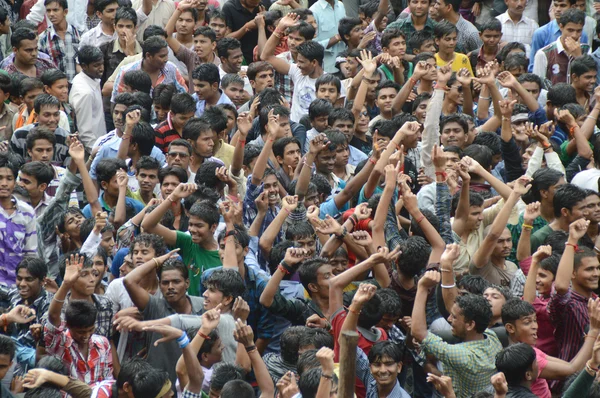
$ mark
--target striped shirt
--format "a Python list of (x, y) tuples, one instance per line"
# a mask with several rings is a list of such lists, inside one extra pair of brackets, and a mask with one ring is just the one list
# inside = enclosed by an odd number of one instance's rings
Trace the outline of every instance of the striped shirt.
[(16, 268), (21, 261), (26, 256), (35, 256), (37, 252), (37, 236), (34, 210), (30, 205), (13, 197), (12, 196), (13, 211), (10, 213), (0, 206), (0, 265), (0, 282), (8, 286), (15, 286), (16, 280)]
[(167, 115), (167, 119), (159, 124), (155, 129), (155, 146), (159, 149), (166, 154), (168, 151), (169, 144), (174, 141), (183, 137), (175, 130), (172, 124), (171, 111)]
[(80, 39), (80, 35), (76, 28), (69, 24), (65, 33), (64, 41), (56, 32), (52, 24), (39, 36), (38, 47), (39, 51), (46, 53), (52, 58), (57, 67), (67, 75), (69, 82), (73, 79), (77, 73), (76, 66), (76, 51), (79, 47)]

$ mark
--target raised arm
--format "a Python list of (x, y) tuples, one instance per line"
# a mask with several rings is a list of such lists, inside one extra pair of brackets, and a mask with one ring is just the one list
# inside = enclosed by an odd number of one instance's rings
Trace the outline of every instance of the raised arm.
[(177, 6), (173, 14), (169, 19), (165, 28), (167, 35), (167, 42), (169, 46), (175, 55), (176, 57), (181, 47), (181, 43), (174, 37), (176, 23), (181, 14), (192, 7), (192, 2), (189, 0), (181, 0)]
[[(342, 325), (341, 331), (356, 331), (360, 313), (363, 307), (375, 294), (377, 290), (377, 286), (367, 283), (361, 283), (358, 288), (353, 298), (347, 314)], [(342, 337), (342, 333), (340, 333), (339, 340)], [(341, 344), (341, 339), (336, 342)]]
[(457, 244), (448, 244), (440, 259), (441, 284), (443, 303), (444, 301), (444, 306), (447, 312), (450, 313), (455, 300), (458, 295), (458, 290), (456, 286), (454, 271), (453, 266), (460, 254), (460, 246)]
[(82, 143), (78, 141), (71, 142), (69, 149), (69, 154), (71, 157), (71, 162), (76, 164), (77, 168), (79, 171), (87, 200), (90, 205), (92, 214), (95, 214), (102, 209), (98, 200), (98, 192), (90, 176), (84, 160), (85, 153), (85, 149)]
[(116, 174), (119, 192), (118, 193), (117, 203), (115, 207), (115, 211), (113, 223), (117, 229), (121, 226), (126, 222), (126, 197), (128, 186), (129, 178), (127, 174), (124, 170), (118, 170)]
[(517, 94), (520, 97), (531, 112), (535, 112), (540, 106), (538, 102), (517, 80), (514, 75), (507, 71), (505, 71), (498, 74), (497, 79), (500, 84), (505, 87)]
[(582, 218), (571, 223), (569, 227), (569, 236), (557, 270), (554, 287), (556, 291), (559, 295), (563, 295), (568, 292), (573, 272), (575, 251), (579, 241), (587, 232), (589, 222)]
[(320, 379), (318, 389), (315, 398), (330, 398), (332, 389), (334, 369), (334, 351), (330, 348), (326, 347), (322, 347), (317, 351), (316, 356), (320, 363), (322, 375)]
[[(433, 66), (424, 61), (419, 61), (416, 65), (413, 74), (403, 86), (398, 95), (394, 98), (392, 106), (392, 111), (395, 113), (400, 113), (405, 104), (417, 83), (423, 76), (430, 72)], [(361, 85), (363, 84), (361, 81)]]
[[(597, 121), (600, 114), (600, 85), (594, 91), (594, 98), (596, 102), (594, 107), (587, 116), (580, 130), (581, 136), (584, 140), (579, 140), (584, 142), (586, 147), (589, 149), (588, 142), (594, 132)], [(567, 146), (566, 151), (568, 155), (572, 155), (575, 151), (576, 148), (578, 153), (582, 156), (580, 152), (580, 144), (576, 141), (571, 140)]]
[[(566, 109), (561, 110), (555, 109), (555, 116), (557, 120), (565, 124), (569, 132), (572, 132), (573, 139), (568, 143), (575, 146), (579, 155), (587, 159), (591, 159), (593, 154), (588, 141), (589, 137), (587, 138), (583, 135), (582, 131), (576, 121), (572, 114)], [(590, 119), (586, 118), (586, 122)], [(595, 123), (592, 125), (595, 126)]]
[[(223, 264), (223, 269), (233, 269), (240, 273), (241, 277), (245, 280), (245, 268), (243, 262), (241, 265), (238, 263), (236, 251), (236, 243), (235, 236), (236, 231), (234, 217), (239, 205), (230, 201), (224, 201), (219, 204), (220, 212), (225, 222), (226, 230)], [(234, 235), (228, 235), (232, 232)]]
[(263, 50), (260, 56), (261, 59), (271, 64), (278, 73), (284, 74), (288, 74), (290, 69), (290, 64), (284, 60), (275, 56), (275, 50), (279, 43), (287, 28), (296, 24), (299, 18), (295, 13), (290, 13), (281, 19), (276, 29), (266, 42)]
[(260, 238), (259, 242), (259, 246), (263, 253), (268, 256), (271, 250), (279, 232), (280, 232), (284, 223), (287, 218), (298, 206), (298, 196), (286, 196), (281, 201), (281, 209), (273, 221), (269, 225)]
[(398, 170), (392, 165), (386, 165), (385, 168), (385, 184), (383, 192), (378, 203), (373, 222), (372, 233), (373, 242), (376, 247), (386, 247), (385, 230), (385, 224), (391, 202), (396, 186), (396, 182), (398, 174)]
[(267, 131), (267, 139), (256, 162), (252, 173), (251, 180), (252, 184), (257, 186), (261, 184), (265, 169), (267, 168), (267, 163), (272, 151), (273, 143), (279, 129), (279, 115), (274, 115), (272, 109), (268, 116), (269, 120), (266, 127)]
[(458, 81), (462, 86), (463, 90), (463, 98), (464, 96), (463, 105), (463, 113), (468, 114), (466, 115), (474, 116), (473, 109), (473, 98), (471, 88), (472, 74), (467, 68), (463, 68), (459, 70), (456, 76)]
[(458, 203), (455, 214), (454, 222), (452, 224), (452, 229), (457, 235), (462, 237), (465, 231), (466, 224), (470, 210), (470, 194), (469, 190), (470, 184), (470, 176), (468, 172), (468, 167), (462, 162), (461, 162), (455, 166), (462, 180), (462, 185)]
[(308, 188), (314, 167), (314, 163), (318, 153), (324, 149), (328, 145), (327, 136), (321, 133), (312, 139), (309, 144), (309, 150), (304, 159), (304, 163), (299, 175), (295, 193), (301, 201), (303, 201), (308, 189)]
[(420, 343), (425, 339), (428, 333), (426, 318), (426, 308), (429, 290), (438, 285), (441, 279), (439, 271), (427, 271), (419, 281), (413, 308), (412, 317), (411, 333), (413, 338)]
[(237, 121), (237, 125), (238, 129), (237, 136), (238, 138), (236, 142), (230, 169), (232, 175), (238, 176), (243, 166), (243, 161), (244, 149), (246, 144), (247, 136), (252, 124), (252, 121), (249, 116), (248, 112), (243, 112), (238, 116)]
[(117, 154), (117, 158), (125, 160), (129, 157), (128, 156), (129, 148), (133, 130), (136, 125), (140, 123), (141, 117), (141, 110), (134, 110), (126, 114), (125, 121), (125, 126)]
[(536, 296), (536, 280), (541, 261), (551, 256), (552, 254), (552, 250), (551, 246), (547, 245), (545, 246), (540, 246), (537, 250), (532, 257), (532, 261), (530, 266), (525, 285), (522, 299), (530, 303), (534, 303)]
[(279, 289), (280, 282), (284, 279), (285, 275), (290, 275), (296, 272), (297, 268), (304, 259), (306, 253), (304, 249), (294, 248), (287, 248), (284, 259), (278, 266), (277, 269), (269, 280), (262, 293), (259, 300), (260, 304), (266, 308), (270, 308), (273, 303), (273, 300)]
[(524, 212), (523, 220), (523, 224), (521, 229), (521, 233), (517, 247), (516, 257), (518, 261), (522, 261), (531, 256), (531, 236), (533, 227), (533, 223), (537, 217), (541, 215), (541, 204), (538, 202), (534, 202), (527, 205)]
[[(368, 83), (363, 79), (360, 83), (358, 90), (355, 95), (352, 110), (356, 120), (356, 123), (358, 123), (360, 113), (364, 105), (368, 88)], [(373, 58), (371, 53), (365, 50), (361, 50), (360, 54), (360, 58), (357, 59), (362, 66), (364, 72), (365, 67), (369, 70), (373, 70), (372, 63), (377, 69), (377, 61)]]
[(480, 165), (477, 161), (467, 156), (463, 157), (464, 161), (468, 167), (470, 173), (474, 173), (484, 178), (498, 193), (505, 200), (507, 200), (511, 193), (511, 189), (503, 182), (494, 176), (487, 170)]
[(256, 379), (259, 388), (261, 392), (260, 398), (273, 398), (275, 391), (273, 382), (268, 370), (254, 342), (254, 333), (251, 327), (241, 320), (239, 318), (236, 322), (236, 328), (233, 333), (236, 341), (243, 345), (249, 357)]
[(63, 305), (68, 294), (72, 287), (78, 280), (83, 267), (84, 256), (74, 255), (69, 258), (65, 259), (66, 265), (63, 282), (53, 297), (48, 310), (48, 320), (53, 326), (58, 327), (61, 325), (61, 314)]

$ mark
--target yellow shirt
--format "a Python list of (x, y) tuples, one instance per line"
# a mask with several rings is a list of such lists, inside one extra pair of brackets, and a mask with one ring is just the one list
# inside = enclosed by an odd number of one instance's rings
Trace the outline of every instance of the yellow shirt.
[[(452, 71), (457, 72), (462, 68), (466, 68), (470, 73), (473, 77), (473, 71), (469, 59), (466, 55), (459, 53), (455, 53), (454, 61), (452, 65)], [(436, 63), (438, 67), (444, 66), (448, 63), (439, 57), (439, 53), (436, 53), (435, 56)]]

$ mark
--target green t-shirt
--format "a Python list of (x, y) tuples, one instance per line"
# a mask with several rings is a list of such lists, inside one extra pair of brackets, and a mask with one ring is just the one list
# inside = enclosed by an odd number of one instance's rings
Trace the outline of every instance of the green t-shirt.
[(219, 256), (218, 250), (212, 251), (208, 251), (202, 248), (197, 244), (193, 243), (191, 236), (183, 232), (176, 231), (177, 235), (176, 244), (175, 246), (180, 249), (179, 255), (180, 254), (184, 263), (189, 268), (189, 273), (190, 285), (187, 293), (192, 296), (200, 296), (200, 286), (202, 273), (206, 270), (217, 267), (222, 265)]

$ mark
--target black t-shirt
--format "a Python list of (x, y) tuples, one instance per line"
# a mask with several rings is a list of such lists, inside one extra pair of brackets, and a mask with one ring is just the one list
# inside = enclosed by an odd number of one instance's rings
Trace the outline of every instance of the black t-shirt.
[[(247, 23), (253, 20), (258, 14), (259, 10), (258, 6), (251, 12), (242, 6), (240, 0), (231, 0), (226, 2), (222, 7), (222, 11), (225, 17), (227, 26), (229, 27), (232, 32), (238, 31), (240, 29)], [(243, 54), (247, 64), (253, 63), (253, 51), (258, 42), (258, 29), (254, 29), (247, 32), (240, 40)], [(270, 5), (269, 0), (262, 0), (262, 5), (268, 10)]]
[(373, 141), (372, 137), (367, 135), (366, 137), (367, 141), (363, 141), (358, 138), (355, 135), (350, 142), (350, 145), (358, 149), (366, 155), (367, 155), (368, 157), (372, 150), (373, 145)]

